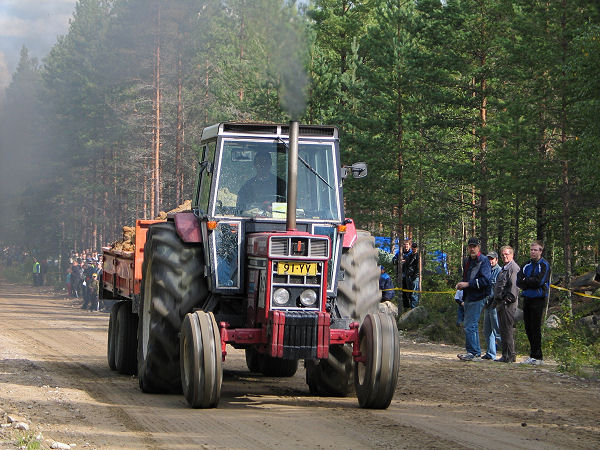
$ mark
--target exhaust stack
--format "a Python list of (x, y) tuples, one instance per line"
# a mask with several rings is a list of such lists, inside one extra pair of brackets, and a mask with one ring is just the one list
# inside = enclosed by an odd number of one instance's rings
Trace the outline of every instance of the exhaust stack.
[(292, 231), (296, 230), (296, 217), (297, 195), (298, 152), (298, 147), (299, 125), (299, 121), (290, 121), (289, 126), (289, 143), (288, 166), (287, 201), (286, 224), (287, 231)]

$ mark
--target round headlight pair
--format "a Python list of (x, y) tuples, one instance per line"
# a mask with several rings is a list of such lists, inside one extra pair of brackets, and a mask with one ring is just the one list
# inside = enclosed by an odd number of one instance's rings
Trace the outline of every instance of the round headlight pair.
[[(314, 290), (310, 289), (305, 289), (300, 295), (300, 302), (303, 306), (307, 307), (312, 306), (317, 303), (317, 294)], [(288, 290), (284, 288), (280, 288), (275, 290), (273, 294), (273, 302), (279, 306), (283, 306), (287, 304), (290, 298), (290, 294)]]

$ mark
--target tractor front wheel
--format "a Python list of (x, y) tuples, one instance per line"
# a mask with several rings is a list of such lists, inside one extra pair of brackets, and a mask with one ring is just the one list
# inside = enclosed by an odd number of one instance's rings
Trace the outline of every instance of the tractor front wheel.
[(180, 361), (181, 383), (184, 395), (189, 405), (194, 408), (211, 408), (216, 407), (219, 401), (222, 381), (222, 355), (220, 335), (214, 316), (211, 312), (197, 311), (186, 315), (181, 329), (180, 348)]
[(367, 314), (359, 332), (360, 352), (365, 361), (356, 363), (355, 367), (354, 382), (359, 404), (362, 408), (377, 409), (387, 409), (393, 397), (397, 383), (400, 358), (400, 350), (397, 326), (392, 316), (384, 313)]

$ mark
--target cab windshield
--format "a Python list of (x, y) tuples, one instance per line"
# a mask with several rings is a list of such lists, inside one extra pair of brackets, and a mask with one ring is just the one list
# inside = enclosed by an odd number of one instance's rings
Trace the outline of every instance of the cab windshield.
[[(218, 169), (217, 192), (213, 211), (215, 216), (286, 219), (287, 179), (287, 143), (275, 140), (224, 140)], [(300, 142), (298, 149), (299, 156), (298, 167), (298, 189), (296, 218), (301, 219), (340, 220), (336, 174), (333, 143), (320, 143)]]

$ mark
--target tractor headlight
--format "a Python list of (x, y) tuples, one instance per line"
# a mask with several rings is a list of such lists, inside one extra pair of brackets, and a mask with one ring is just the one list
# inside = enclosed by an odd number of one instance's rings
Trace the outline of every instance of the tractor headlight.
[(282, 306), (288, 303), (290, 297), (290, 293), (285, 289), (284, 288), (280, 288), (276, 290), (275, 290), (273, 294), (273, 301), (276, 305), (281, 306)]
[(300, 301), (302, 305), (308, 307), (314, 305), (317, 301), (317, 294), (314, 290), (310, 289), (305, 289), (300, 295)]

